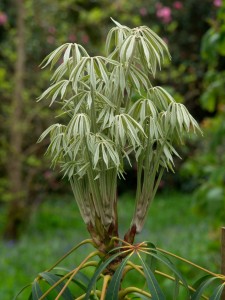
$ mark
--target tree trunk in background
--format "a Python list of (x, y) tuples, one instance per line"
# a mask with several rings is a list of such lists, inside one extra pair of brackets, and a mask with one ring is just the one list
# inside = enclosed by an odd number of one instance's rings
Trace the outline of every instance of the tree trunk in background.
[(16, 46), (17, 58), (15, 66), (15, 74), (14, 78), (15, 88), (12, 97), (10, 127), (10, 142), (9, 140), (10, 150), (8, 164), (8, 173), (10, 184), (10, 192), (12, 196), (8, 211), (7, 222), (4, 233), (4, 237), (7, 239), (14, 240), (18, 238), (21, 225), (25, 220), (26, 215), (25, 194), (23, 187), (23, 172), (22, 151), (23, 129), (23, 97), (24, 85), (25, 63), (25, 21), (24, 19), (25, 15), (24, 0), (16, 0), (15, 2), (17, 15), (16, 32), (16, 39), (17, 37)]

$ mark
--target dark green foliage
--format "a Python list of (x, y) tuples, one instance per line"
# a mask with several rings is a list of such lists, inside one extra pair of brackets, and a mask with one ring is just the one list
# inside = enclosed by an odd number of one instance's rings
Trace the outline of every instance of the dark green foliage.
[(200, 99), (200, 103), (204, 110), (209, 112), (209, 117), (205, 119), (202, 125), (205, 138), (200, 141), (196, 141), (196, 149), (189, 159), (185, 163), (182, 170), (184, 181), (187, 179), (195, 184), (192, 185), (196, 188), (196, 202), (195, 207), (199, 214), (210, 214), (214, 220), (212, 221), (216, 224), (220, 223), (225, 217), (225, 212), (224, 208), (225, 204), (225, 141), (225, 111), (224, 107), (225, 103), (224, 80), (225, 54), (222, 49), (224, 49), (225, 31), (224, 27), (225, 13), (225, 7), (224, 2), (218, 12), (216, 19), (211, 21), (211, 27), (204, 36), (202, 42), (202, 57), (207, 65), (207, 72), (205, 73), (203, 83), (204, 87), (204, 91)]

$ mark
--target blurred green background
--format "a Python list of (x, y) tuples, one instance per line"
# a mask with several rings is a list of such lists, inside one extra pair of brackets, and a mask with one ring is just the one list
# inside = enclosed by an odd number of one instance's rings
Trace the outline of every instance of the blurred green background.
[[(66, 180), (62, 180), (59, 170), (51, 170), (47, 158), (43, 156), (48, 144), (35, 144), (44, 129), (53, 122), (53, 110), (58, 107), (49, 108), (43, 103), (36, 104), (37, 98), (49, 84), (50, 74), (48, 70), (41, 70), (39, 65), (47, 54), (63, 43), (68, 42), (81, 43), (91, 55), (104, 54), (103, 44), (108, 31), (113, 25), (111, 17), (123, 24), (132, 27), (146, 25), (158, 33), (167, 43), (172, 56), (172, 62), (166, 62), (153, 84), (163, 86), (169, 90), (177, 101), (185, 103), (190, 111), (200, 124), (205, 137), (189, 137), (185, 146), (178, 146), (183, 160), (176, 160), (176, 174), (164, 174), (158, 195), (152, 206), (146, 227), (139, 239), (147, 239), (160, 246), (196, 262), (216, 272), (220, 272), (220, 227), (225, 224), (225, 59), (225, 3), (221, 0), (186, 1), (152, 0), (129, 1), (121, 0), (110, 1), (62, 0), (1, 0), (0, 5), (0, 273), (0, 299), (9, 300), (24, 285), (32, 280), (38, 272), (44, 270), (60, 256), (77, 242), (88, 237), (72, 196), (69, 185)], [(121, 221), (121, 232), (127, 227), (131, 218), (133, 203), (136, 171), (128, 168), (126, 181), (119, 183), (119, 210)], [(180, 266), (188, 277), (194, 277), (191, 271)], [(70, 264), (76, 264), (79, 258), (71, 258)]]

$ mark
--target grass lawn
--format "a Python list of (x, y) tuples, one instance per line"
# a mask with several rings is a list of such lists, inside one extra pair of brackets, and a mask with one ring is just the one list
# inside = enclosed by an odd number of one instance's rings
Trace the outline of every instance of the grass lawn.
[[(29, 226), (18, 243), (7, 243), (0, 242), (0, 272), (1, 276), (0, 285), (0, 299), (5, 300), (12, 300), (14, 295), (22, 287), (33, 280), (39, 272), (44, 271), (60, 257), (77, 243), (84, 239), (90, 238), (80, 217), (74, 200), (69, 196), (56, 196), (54, 195), (44, 202), (34, 214)], [(137, 237), (137, 241), (149, 240), (160, 247), (184, 257), (215, 272), (220, 272), (220, 255), (219, 232), (213, 228), (211, 217), (202, 216), (195, 214), (192, 208), (192, 195), (185, 195), (169, 191), (158, 195), (152, 204), (146, 226), (142, 234)], [(129, 225), (131, 219), (134, 203), (132, 195), (124, 195), (120, 196), (119, 205), (120, 231), (122, 236)], [(179, 267), (186, 276), (191, 278), (195, 275), (191, 269), (182, 263)], [(67, 260), (66, 264), (71, 267), (76, 265), (82, 258), (74, 255)], [(82, 256), (89, 250), (84, 247), (82, 251)], [(21, 299), (26, 300), (24, 295)]]

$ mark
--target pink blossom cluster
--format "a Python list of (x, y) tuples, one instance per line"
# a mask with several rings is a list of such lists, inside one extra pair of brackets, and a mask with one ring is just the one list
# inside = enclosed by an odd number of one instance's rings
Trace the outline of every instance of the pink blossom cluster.
[(2, 26), (6, 24), (8, 20), (8, 17), (6, 13), (0, 11), (0, 26)]
[(48, 44), (55, 44), (55, 40), (56, 28), (54, 26), (50, 26), (49, 28), (48, 26), (48, 33), (49, 33), (47, 37), (47, 40)]
[[(157, 4), (156, 2), (156, 15), (162, 22), (166, 24), (171, 22), (172, 20), (172, 10), (171, 8), (167, 6), (163, 6), (159, 1)], [(183, 6), (182, 2), (178, 1), (174, 1), (176, 2), (173, 2), (173, 8), (177, 10), (181, 10), (183, 7)]]
[(213, 5), (216, 7), (220, 7), (222, 4), (222, 0), (214, 0)]

